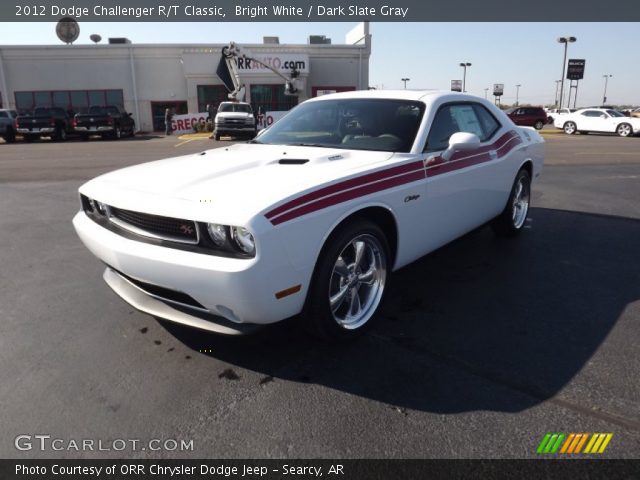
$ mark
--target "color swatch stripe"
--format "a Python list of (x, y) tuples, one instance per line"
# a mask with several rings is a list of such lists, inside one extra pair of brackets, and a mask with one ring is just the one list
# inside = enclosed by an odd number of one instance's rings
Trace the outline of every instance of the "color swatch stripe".
[(603, 454), (614, 435), (611, 433), (571, 433), (551, 432), (544, 435), (536, 451), (539, 454), (553, 454), (557, 453), (564, 454)]

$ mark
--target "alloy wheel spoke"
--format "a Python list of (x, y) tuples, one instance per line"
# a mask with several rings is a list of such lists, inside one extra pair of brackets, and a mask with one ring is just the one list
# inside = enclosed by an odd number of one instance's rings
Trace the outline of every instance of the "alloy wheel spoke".
[(341, 288), (337, 293), (330, 297), (330, 305), (332, 312), (335, 312), (344, 302), (348, 292), (349, 292), (349, 287), (348, 285)]
[(363, 241), (359, 241), (354, 243), (355, 257), (354, 264), (356, 268), (360, 266), (365, 252), (365, 244)]
[(360, 282), (364, 284), (369, 285), (373, 284), (375, 280), (377, 270), (374, 264), (367, 271), (359, 275), (358, 278), (359, 282)]
[(350, 290), (350, 305), (349, 312), (351, 316), (355, 316), (359, 313), (361, 309), (361, 305), (360, 298), (358, 294), (358, 290), (357, 287), (352, 287)]
[(334, 272), (336, 273), (341, 277), (345, 278), (349, 276), (349, 270), (347, 265), (342, 256), (340, 256), (337, 261), (334, 267)]

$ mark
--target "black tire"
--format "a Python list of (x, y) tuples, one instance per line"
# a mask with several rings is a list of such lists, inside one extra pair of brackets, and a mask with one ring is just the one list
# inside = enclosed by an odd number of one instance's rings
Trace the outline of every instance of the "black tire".
[[(318, 258), (302, 315), (305, 328), (311, 334), (326, 340), (345, 341), (356, 338), (370, 328), (375, 318), (375, 313), (381, 304), (388, 280), (390, 265), (390, 253), (387, 239), (381, 228), (367, 219), (356, 219), (337, 228), (326, 242)], [(347, 313), (355, 304), (363, 315), (353, 317), (353, 323), (349, 324)], [(336, 303), (335, 311), (330, 306), (330, 294), (338, 288), (334, 296), (341, 291), (345, 292)], [(364, 246), (359, 266), (355, 260), (356, 250), (355, 245), (361, 242)], [(374, 272), (370, 275), (371, 285), (358, 279), (368, 272)], [(337, 265), (341, 258), (347, 276), (339, 274)], [(343, 311), (347, 319), (338, 319)], [(352, 301), (354, 290), (357, 301)], [(367, 270), (363, 274), (363, 267)]]
[(135, 124), (132, 124), (131, 126), (130, 137), (134, 137), (135, 135)]
[(569, 121), (564, 123), (563, 128), (564, 132), (567, 134), (572, 135), (578, 132), (576, 123), (575, 122)]
[(216, 141), (220, 141), (220, 134), (216, 132), (215, 134), (214, 132), (214, 140)]
[[(496, 235), (500, 237), (513, 237), (520, 233), (524, 227), (527, 218), (530, 205), (531, 189), (531, 178), (529, 172), (523, 168), (518, 173), (515, 179), (506, 205), (502, 213), (491, 222), (491, 226)], [(516, 201), (516, 197), (520, 183), (522, 183), (526, 199), (526, 207)]]
[(11, 128), (7, 128), (6, 132), (5, 133), (4, 138), (7, 143), (14, 143), (16, 138), (15, 131)]
[(616, 133), (620, 136), (623, 137), (627, 137), (633, 135), (633, 129), (631, 125), (627, 123), (620, 123), (616, 129)]
[(112, 139), (116, 140), (120, 140), (122, 137), (122, 132), (119, 126), (116, 126), (113, 131), (111, 137)]
[(541, 130), (544, 126), (544, 122), (541, 120), (539, 120), (535, 122), (534, 127), (537, 130)]
[(52, 140), (59, 142), (66, 141), (67, 137), (67, 135), (66, 130), (62, 127), (58, 126), (55, 130)]

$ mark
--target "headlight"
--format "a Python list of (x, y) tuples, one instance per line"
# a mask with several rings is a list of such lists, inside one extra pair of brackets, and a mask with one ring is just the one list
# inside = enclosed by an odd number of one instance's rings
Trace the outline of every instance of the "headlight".
[(223, 225), (208, 223), (207, 226), (207, 230), (212, 241), (219, 247), (223, 247), (227, 242), (227, 228)]
[(255, 254), (255, 241), (253, 235), (246, 229), (242, 227), (231, 227), (231, 235), (234, 241), (238, 248), (244, 252), (250, 255)]
[(96, 200), (93, 200), (93, 205), (96, 210), (102, 215), (107, 215), (108, 211), (108, 207), (104, 204), (103, 203)]

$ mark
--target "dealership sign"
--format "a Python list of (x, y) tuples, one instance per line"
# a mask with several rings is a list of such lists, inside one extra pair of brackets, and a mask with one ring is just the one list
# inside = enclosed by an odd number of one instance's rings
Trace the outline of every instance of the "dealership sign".
[(567, 72), (567, 79), (572, 80), (580, 80), (584, 78), (584, 73), (586, 61), (585, 59), (569, 59), (568, 63)]
[(205, 124), (209, 117), (208, 113), (205, 112), (201, 113), (194, 113), (179, 115), (173, 115), (171, 123), (171, 129), (174, 134), (180, 134), (195, 133), (194, 126), (199, 123)]
[(462, 92), (462, 81), (460, 80), (451, 80), (451, 91), (458, 92)]
[(493, 89), (493, 95), (496, 96), (502, 96), (504, 92), (504, 84), (494, 84)]
[[(253, 55), (254, 58), (280, 72), (289, 73), (294, 69), (301, 73), (309, 73), (309, 59), (308, 55), (298, 54), (266, 54), (264, 55)], [(237, 65), (238, 71), (242, 74), (260, 74), (270, 72), (270, 70), (259, 63), (247, 58), (241, 57), (237, 59)]]

